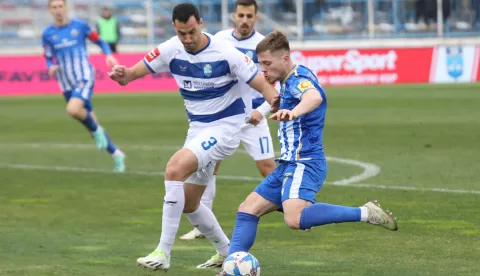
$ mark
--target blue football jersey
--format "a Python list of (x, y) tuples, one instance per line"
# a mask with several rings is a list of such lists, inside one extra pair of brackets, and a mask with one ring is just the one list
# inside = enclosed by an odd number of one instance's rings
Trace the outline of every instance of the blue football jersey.
[(85, 21), (78, 19), (72, 19), (68, 25), (58, 27), (51, 24), (44, 31), (42, 37), (42, 43), (45, 50), (45, 56), (47, 59), (47, 65), (51, 66), (51, 60), (55, 59), (56, 64), (60, 67), (57, 73), (57, 79), (63, 91), (71, 91), (78, 85), (83, 85), (88, 86), (93, 84), (95, 77), (95, 72), (93, 67), (89, 61), (87, 51), (87, 44), (86, 39), (89, 38), (93, 41), (98, 40), (98, 36)]
[(298, 105), (304, 92), (313, 88), (319, 91), (323, 99), (322, 103), (315, 109), (309, 113), (303, 115), (294, 120), (286, 122), (279, 122), (278, 137), (280, 142), (281, 154), (279, 158), (280, 162), (293, 162), (305, 160), (315, 160), (324, 159), (323, 142), (322, 138), (326, 112), (327, 102), (325, 92), (318, 82), (316, 75), (308, 68), (300, 65), (295, 67), (282, 82), (280, 94), (280, 109), (285, 109), (292, 110)]

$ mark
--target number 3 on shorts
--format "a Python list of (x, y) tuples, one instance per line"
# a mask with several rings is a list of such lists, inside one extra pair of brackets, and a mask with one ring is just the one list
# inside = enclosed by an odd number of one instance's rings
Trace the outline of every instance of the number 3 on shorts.
[(213, 146), (217, 143), (217, 140), (213, 137), (209, 137), (211, 138), (207, 141), (202, 142), (201, 144), (203, 149), (206, 150), (210, 149)]

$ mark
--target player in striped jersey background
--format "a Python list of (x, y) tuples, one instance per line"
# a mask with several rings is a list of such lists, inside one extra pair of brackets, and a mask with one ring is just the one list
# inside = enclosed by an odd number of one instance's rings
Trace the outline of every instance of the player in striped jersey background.
[(106, 61), (108, 68), (118, 63), (112, 55), (111, 51), (107, 43), (101, 39), (97, 33), (83, 20), (69, 18), (65, 0), (49, 0), (49, 10), (53, 17), (54, 22), (45, 28), (42, 37), (42, 42), (45, 52), (45, 56), (49, 74), (56, 77), (67, 103), (67, 113), (73, 118), (81, 122), (88, 130), (94, 139), (99, 150), (106, 150), (114, 158), (114, 171), (119, 172), (125, 172), (125, 154), (114, 145), (104, 128), (100, 126), (93, 110), (93, 106), (91, 101), (95, 79), (95, 70), (89, 61), (87, 51), (87, 38), (101, 47), (102, 51), (106, 56)]

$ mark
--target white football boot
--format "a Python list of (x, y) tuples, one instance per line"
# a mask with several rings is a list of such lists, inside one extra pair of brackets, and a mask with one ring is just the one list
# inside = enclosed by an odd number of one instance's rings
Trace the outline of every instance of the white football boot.
[(180, 240), (189, 240), (202, 239), (206, 237), (196, 228), (193, 229), (193, 230), (179, 237)]
[(379, 203), (376, 199), (375, 201), (370, 201), (362, 206), (368, 208), (368, 216), (367, 223), (380, 226), (393, 231), (397, 231), (398, 227), (396, 219), (391, 212), (388, 211), (381, 208)]
[(217, 254), (213, 256), (206, 262), (197, 266), (196, 268), (198, 269), (215, 268), (222, 267), (224, 260), (225, 262), (226, 257), (221, 255), (218, 252)]
[(137, 259), (137, 263), (139, 266), (153, 270), (159, 270), (161, 269), (166, 271), (169, 269), (170, 265), (170, 256), (166, 256), (165, 252), (161, 250), (155, 250), (147, 256), (146, 257), (142, 257)]

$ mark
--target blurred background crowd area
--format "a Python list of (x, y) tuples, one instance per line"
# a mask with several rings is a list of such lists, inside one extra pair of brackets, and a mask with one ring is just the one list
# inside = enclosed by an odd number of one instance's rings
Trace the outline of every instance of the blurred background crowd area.
[[(343, 39), (388, 38), (452, 37), (474, 37), (480, 35), (480, 0), (443, 0), (439, 8), (437, 0), (259, 0), (260, 19), (255, 28), (263, 34), (275, 29), (280, 29), (288, 34), (291, 40), (332, 40)], [(171, 25), (171, 11), (176, 4), (183, 2), (191, 2), (197, 5), (205, 22), (205, 31), (214, 34), (227, 25), (231, 26), (230, 14), (234, 7), (234, 0), (207, 0), (181, 1), (177, 0), (163, 1), (154, 0), (136, 1), (104, 0), (100, 1), (86, 0), (67, 0), (71, 15), (87, 20), (92, 26), (96, 26), (104, 8), (108, 7), (118, 23), (121, 36), (120, 44), (144, 44), (148, 42), (159, 43), (174, 35), (174, 30)], [(39, 45), (42, 31), (52, 20), (48, 10), (48, 0), (0, 0), (0, 47), (11, 46), (28, 46)], [(223, 11), (229, 11), (222, 14), (222, 3), (224, 6)]]

